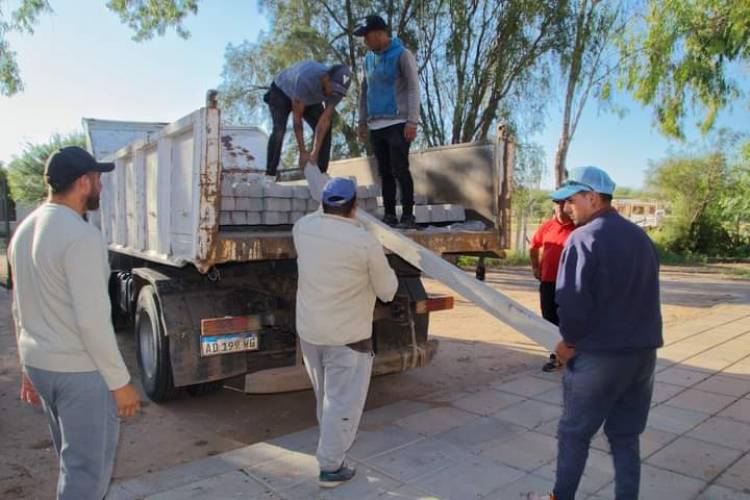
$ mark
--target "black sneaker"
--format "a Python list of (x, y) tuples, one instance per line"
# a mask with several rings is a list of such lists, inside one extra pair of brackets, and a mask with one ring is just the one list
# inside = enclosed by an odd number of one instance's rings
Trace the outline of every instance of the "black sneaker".
[(400, 229), (417, 229), (418, 227), (414, 215), (402, 215), (400, 223), (396, 227)]
[(391, 227), (396, 227), (398, 224), (398, 220), (396, 216), (396, 215), (389, 214), (385, 214), (382, 220), (382, 222)]
[(333, 488), (345, 482), (350, 480), (355, 476), (356, 470), (345, 465), (343, 465), (340, 469), (332, 472), (320, 471), (319, 478), (319, 486), (326, 488)]
[(554, 353), (551, 353), (549, 357), (549, 361), (542, 366), (542, 371), (547, 372), (553, 372), (561, 369), (563, 365), (559, 361)]

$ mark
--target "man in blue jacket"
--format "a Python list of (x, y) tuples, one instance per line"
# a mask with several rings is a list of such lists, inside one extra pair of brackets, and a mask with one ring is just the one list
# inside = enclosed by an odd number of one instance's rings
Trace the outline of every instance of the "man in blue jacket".
[[(392, 38), (387, 24), (379, 15), (367, 16), (365, 24), (354, 30), (354, 35), (364, 37), (365, 43), (370, 50), (365, 58), (363, 79), (359, 105), (359, 136), (364, 141), (369, 137), (378, 165), (378, 171), (381, 178), (382, 192), (385, 213), (383, 221), (390, 226), (398, 226), (405, 229), (414, 229), (416, 225), (413, 213), (414, 199), (414, 184), (409, 168), (409, 150), (411, 142), (416, 138), (420, 102), (418, 72), (414, 55), (404, 47), (398, 38)], [(402, 215), (399, 223), (396, 213), (396, 182), (401, 191)]]
[(564, 202), (564, 210), (577, 226), (566, 242), (557, 276), (556, 295), (562, 340), (556, 349), (558, 357), (567, 364), (563, 379), (564, 393), (564, 410), (558, 428), (557, 476), (553, 496), (554, 500), (573, 500), (586, 463), (591, 439), (603, 424), (611, 448), (615, 471), (615, 499), (638, 499), (640, 472), (639, 437), (646, 425), (653, 389), (656, 348), (663, 346), (659, 291), (659, 263), (654, 245), (642, 229), (619, 215), (610, 204), (615, 185), (607, 173), (596, 167), (588, 166), (571, 170), (569, 179), (551, 195), (553, 200)]

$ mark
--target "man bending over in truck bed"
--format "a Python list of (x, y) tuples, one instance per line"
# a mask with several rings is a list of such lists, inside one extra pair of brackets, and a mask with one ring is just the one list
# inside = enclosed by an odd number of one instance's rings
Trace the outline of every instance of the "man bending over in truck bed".
[(333, 487), (354, 477), (354, 469), (346, 465), (345, 456), (354, 441), (368, 391), (374, 354), (371, 339), (374, 307), (377, 297), (386, 302), (393, 300), (399, 283), (385, 256), (382, 246), (356, 219), (356, 184), (349, 179), (332, 178), (322, 191), (322, 209), (302, 218), (294, 225), (293, 234), (296, 249), (299, 275), (296, 308), (296, 328), (299, 336), (304, 362), (315, 393), (320, 434), (316, 456), (320, 466), (320, 486)]
[[(326, 172), (330, 156), (331, 142), (330, 125), (335, 107), (345, 95), (351, 82), (351, 70), (344, 64), (329, 66), (310, 60), (306, 60), (297, 63), (282, 71), (277, 75), (264, 97), (264, 101), (268, 104), (273, 123), (273, 129), (268, 142), (266, 175), (276, 177), (289, 115), (293, 113), (294, 132), (299, 150), (299, 164), (302, 168), (309, 162), (317, 164), (322, 172)], [(302, 123), (303, 118), (314, 131), (312, 150), (308, 152), (305, 143)]]

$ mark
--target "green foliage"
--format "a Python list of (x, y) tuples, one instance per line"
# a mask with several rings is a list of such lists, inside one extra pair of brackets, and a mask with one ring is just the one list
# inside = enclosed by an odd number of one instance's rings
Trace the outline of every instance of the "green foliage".
[(653, 234), (653, 239), (662, 246), (664, 251), (689, 255), (726, 256), (737, 256), (750, 255), (750, 164), (739, 155), (731, 153), (737, 150), (736, 141), (721, 140), (709, 152), (675, 154), (652, 166), (647, 175), (647, 184), (656, 194), (670, 204), (670, 215), (665, 221), (664, 226)]
[(706, 133), (713, 125), (718, 111), (741, 95), (738, 86), (729, 76), (730, 65), (746, 63), (750, 60), (750, 2), (734, 0), (645, 0), (647, 7), (644, 29), (633, 28), (620, 46), (629, 59), (623, 67), (623, 83), (640, 102), (654, 106), (656, 120), (662, 132), (669, 136), (682, 138), (684, 117), (691, 106), (702, 109), (704, 114), (701, 129)]
[(533, 117), (541, 118), (541, 111), (550, 92), (540, 91), (547, 82), (544, 57), (558, 44), (564, 2), (548, 2), (541, 0), (506, 0), (494, 2), (478, 2), (474, 0), (315, 0), (262, 0), (261, 5), (271, 24), (269, 32), (261, 34), (258, 40), (229, 46), (226, 50), (221, 99), (226, 118), (233, 122), (256, 123), (267, 118), (261, 87), (267, 86), (281, 69), (303, 59), (313, 59), (326, 63), (341, 63), (349, 65), (357, 76), (344, 102), (337, 107), (338, 114), (333, 126), (334, 134), (333, 157), (358, 156), (366, 150), (357, 138), (357, 107), (362, 63), (367, 50), (361, 39), (353, 36), (352, 31), (368, 13), (380, 12), (398, 37), (416, 54), (421, 86), (421, 124), (416, 146), (431, 146), (483, 139), (492, 134), (498, 121), (533, 125)]
[(8, 3), (7, 0), (0, 0), (0, 95), (10, 96), (23, 90), (23, 84), (16, 59), (16, 55), (5, 38), (7, 33), (14, 32), (33, 34), (33, 28), (38, 18), (42, 13), (52, 11), (46, 0), (21, 0), (13, 11), (8, 13), (4, 6)]
[(700, 265), (708, 263), (709, 260), (707, 256), (700, 254), (695, 254), (689, 251), (677, 252), (668, 249), (660, 235), (652, 235), (659, 257), (659, 260), (662, 265)]
[[(173, 28), (181, 36), (186, 38), (189, 34), (181, 24), (188, 15), (197, 13), (198, 0), (110, 0), (107, 4), (108, 8), (119, 15), (120, 19), (135, 31), (134, 40), (139, 41), (150, 39), (156, 34), (164, 35), (169, 28)], [(48, 0), (18, 0), (15, 10), (9, 12), (3, 7), (8, 4), (8, 0), (0, 0), (0, 95), (11, 96), (23, 90), (23, 83), (15, 53), (7, 42), (6, 35), (12, 32), (33, 34), (35, 25), (42, 14), (53, 12)]]
[(198, 0), (110, 0), (107, 4), (108, 8), (119, 15), (121, 21), (126, 24), (135, 32), (133, 39), (139, 41), (150, 39), (156, 34), (163, 36), (169, 28), (174, 28), (178, 35), (184, 38), (188, 37), (189, 33), (182, 25), (185, 18), (191, 14), (197, 14), (198, 8)]
[(642, 189), (638, 189), (624, 186), (617, 186), (613, 195), (614, 199), (620, 199), (625, 198), (636, 199), (647, 198), (652, 195), (646, 191)]
[(26, 143), (21, 154), (13, 157), (8, 166), (8, 179), (12, 197), (17, 202), (23, 202), (31, 204), (35, 204), (45, 199), (47, 195), (47, 187), (44, 177), (44, 168), (47, 160), (51, 153), (62, 147), (69, 146), (76, 146), (85, 147), (85, 136), (81, 133), (74, 133), (66, 135), (54, 134), (47, 143)]

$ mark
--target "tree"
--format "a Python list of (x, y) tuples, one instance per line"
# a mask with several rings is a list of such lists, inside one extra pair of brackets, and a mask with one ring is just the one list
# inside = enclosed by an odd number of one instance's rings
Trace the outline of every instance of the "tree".
[(525, 254), (529, 242), (528, 227), (529, 221), (533, 219), (537, 220), (550, 215), (552, 208), (548, 193), (540, 190), (540, 184), (545, 172), (544, 151), (540, 145), (533, 143), (518, 144), (516, 150), (516, 156), (513, 175), (513, 187), (512, 210), (515, 227), (515, 235), (516, 249)]
[(11, 193), (14, 201), (27, 203), (33, 205), (43, 201), (47, 195), (47, 186), (44, 177), (44, 170), (46, 162), (51, 153), (62, 147), (69, 146), (76, 146), (85, 147), (85, 138), (82, 133), (78, 132), (65, 135), (55, 134), (45, 143), (33, 143), (27, 142), (24, 146), (22, 152), (19, 156), (14, 156), (8, 165), (8, 180)]
[[(309, 58), (331, 63), (337, 62), (349, 65), (357, 76), (361, 76), (361, 64), (366, 51), (362, 41), (351, 34), (366, 14), (379, 11), (417, 58), (422, 93), (420, 145), (432, 146), (487, 138), (499, 119), (511, 122), (522, 98), (529, 95), (547, 81), (543, 76), (543, 56), (556, 47), (564, 2), (548, 2), (541, 0), (501, 0), (489, 2), (478, 0), (307, 0), (261, 0), (272, 27), (256, 41), (228, 46), (221, 90), (223, 108), (227, 119), (240, 122), (257, 122), (265, 117), (265, 107), (261, 100), (262, 88), (270, 83), (277, 72), (296, 61)], [(334, 156), (359, 156), (365, 151), (357, 138), (357, 100), (360, 82), (355, 78), (346, 100), (339, 107), (338, 117), (334, 125)], [(547, 92), (535, 92), (534, 103), (525, 108), (539, 113), (546, 99)]]
[(602, 101), (606, 101), (610, 98), (611, 78), (618, 62), (613, 50), (615, 46), (613, 41), (623, 33), (627, 21), (624, 3), (617, 0), (571, 0), (569, 7), (570, 11), (565, 17), (564, 44), (561, 45), (559, 54), (561, 70), (565, 80), (565, 88), (563, 104), (562, 129), (555, 157), (554, 169), (557, 187), (566, 178), (566, 160), (570, 144), (573, 139), (583, 111), (589, 97), (593, 95)]
[(718, 112), (741, 95), (739, 85), (730, 77), (732, 65), (750, 62), (750, 2), (733, 0), (645, 0), (647, 11), (642, 27), (631, 29), (622, 47), (623, 51), (631, 56), (623, 67), (623, 83), (638, 101), (654, 107), (655, 119), (662, 133), (670, 137), (684, 138), (683, 121), (691, 106), (704, 113), (700, 127), (703, 132), (710, 131)]
[(748, 231), (750, 221), (750, 164), (740, 156), (736, 137), (722, 132), (714, 145), (707, 151), (689, 151), (671, 155), (650, 168), (647, 174), (647, 185), (661, 198), (670, 204), (671, 217), (667, 219), (661, 237), (668, 250), (709, 255), (725, 256), (745, 252), (750, 242)]
[(566, 3), (531, 0), (446, 0), (434, 2), (426, 14), (416, 19), (421, 44), (420, 71), (424, 96), (422, 110), (422, 123), (428, 145), (465, 142), (486, 138), (492, 131), (498, 119), (513, 122), (513, 101), (528, 98), (546, 103), (544, 57), (559, 45)]
[[(119, 15), (120, 19), (135, 31), (134, 40), (139, 41), (150, 39), (155, 35), (164, 35), (169, 28), (174, 28), (182, 38), (190, 35), (181, 24), (188, 15), (197, 13), (197, 0), (110, 0), (107, 4), (108, 9)], [(0, 0), (0, 95), (11, 96), (23, 90), (23, 84), (15, 52), (11, 50), (5, 35), (14, 32), (32, 35), (40, 15), (53, 12), (49, 2), (45, 0), (19, 0), (16, 9), (8, 13), (7, 8), (8, 0)]]

